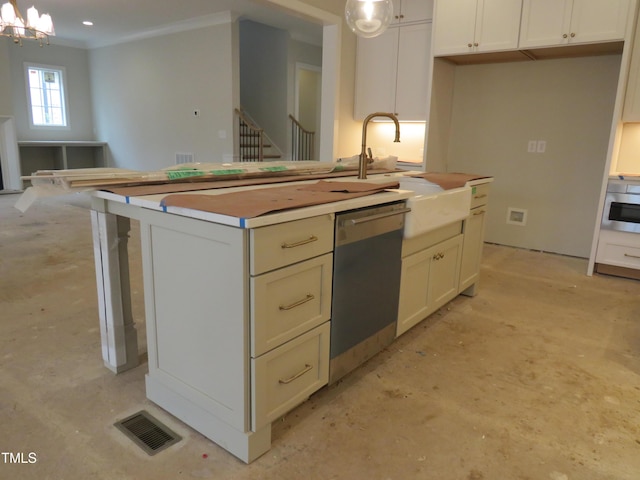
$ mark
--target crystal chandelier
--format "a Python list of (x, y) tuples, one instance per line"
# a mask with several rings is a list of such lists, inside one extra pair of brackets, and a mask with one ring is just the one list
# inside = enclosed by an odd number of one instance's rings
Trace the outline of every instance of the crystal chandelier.
[(48, 14), (39, 15), (38, 10), (34, 7), (28, 8), (26, 23), (16, 4), (16, 0), (11, 0), (3, 4), (0, 10), (0, 36), (4, 36), (12, 38), (14, 43), (22, 45), (22, 39), (30, 39), (39, 41), (41, 47), (44, 43), (49, 44), (49, 36), (55, 35), (51, 16)]

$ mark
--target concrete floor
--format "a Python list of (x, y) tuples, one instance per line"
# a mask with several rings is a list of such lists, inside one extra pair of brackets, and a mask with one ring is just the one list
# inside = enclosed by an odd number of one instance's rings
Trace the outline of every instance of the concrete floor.
[[(586, 260), (491, 245), (486, 245), (479, 293), (475, 298), (459, 297), (399, 339), (396, 343), (334, 386), (320, 390), (311, 399), (274, 424), (272, 450), (248, 466), (146, 400), (144, 388), (145, 363), (131, 371), (115, 376), (101, 364), (92, 243), (86, 196), (72, 196), (37, 203), (23, 215), (12, 207), (17, 195), (0, 195), (0, 452), (35, 454), (35, 463), (11, 464), (6, 454), (0, 457), (0, 479), (286, 479), (589, 480), (640, 479), (640, 282), (605, 276), (586, 277)], [(182, 441), (151, 458), (111, 425), (115, 422), (144, 408), (184, 437)], [(132, 240), (135, 307), (137, 319), (143, 318), (138, 243)], [(144, 322), (139, 320), (140, 345), (144, 350)]]

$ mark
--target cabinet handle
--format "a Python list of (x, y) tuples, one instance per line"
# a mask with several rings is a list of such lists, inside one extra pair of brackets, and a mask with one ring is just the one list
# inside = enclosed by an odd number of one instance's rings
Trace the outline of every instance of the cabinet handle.
[(632, 258), (636, 258), (640, 259), (640, 256), (636, 255), (629, 254), (625, 253), (624, 256), (627, 257)]
[(401, 19), (405, 18), (404, 17), (403, 13), (402, 15), (401, 13), (399, 17), (401, 18), (399, 19)]
[(305, 363), (305, 368), (296, 374), (291, 377), (287, 379), (280, 379), (279, 382), (281, 384), (289, 384), (309, 371), (313, 368), (312, 365), (306, 364)]
[(478, 47), (479, 45), (476, 41), (474, 44), (475, 47)]
[(434, 261), (435, 260), (439, 260), (445, 257), (445, 254), (441, 252), (438, 253), (433, 256)]
[(304, 245), (318, 240), (318, 238), (314, 234), (307, 239), (300, 241), (292, 243), (283, 242), (280, 247), (284, 249), (292, 248)]
[(572, 32), (570, 35), (572, 38), (576, 36), (576, 34)]
[(282, 305), (279, 306), (279, 310), (284, 311), (290, 310), (294, 308), (304, 304), (314, 299), (315, 298), (313, 294), (307, 294), (306, 297), (298, 301), (286, 306)]
[(568, 35), (566, 33), (561, 36), (566, 39), (567, 37), (568, 39)]
[(468, 47), (471, 48), (473, 46), (472, 43), (468, 43)]
[(487, 194), (476, 194), (478, 195), (474, 195), (474, 199), (479, 199), (487, 197)]
[(411, 211), (411, 208), (405, 208), (401, 209), (368, 216), (349, 220), (352, 225), (357, 225), (373, 221), (384, 218), (398, 215), (408, 213)]
[(480, 211), (475, 212), (471, 215), (475, 216), (480, 215), (485, 213), (485, 211), (484, 210), (480, 210)]

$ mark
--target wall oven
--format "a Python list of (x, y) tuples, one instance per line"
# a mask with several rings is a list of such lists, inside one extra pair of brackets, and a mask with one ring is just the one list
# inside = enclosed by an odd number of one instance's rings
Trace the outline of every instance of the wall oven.
[(601, 227), (604, 229), (636, 233), (640, 233), (640, 184), (632, 184), (620, 182), (610, 182), (608, 184), (607, 189)]

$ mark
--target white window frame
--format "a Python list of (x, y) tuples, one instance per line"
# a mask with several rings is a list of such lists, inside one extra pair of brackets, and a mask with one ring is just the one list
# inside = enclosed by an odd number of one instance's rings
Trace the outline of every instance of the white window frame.
[[(40, 64), (29, 62), (24, 62), (25, 84), (28, 110), (29, 124), (31, 129), (42, 130), (70, 130), (70, 119), (66, 80), (66, 68), (63, 66), (59, 66)], [(29, 69), (32, 68), (43, 70), (52, 70), (60, 72), (61, 80), (61, 85), (63, 112), (65, 121), (65, 125), (35, 125), (33, 117), (33, 109), (31, 101), (31, 90), (29, 80)]]

